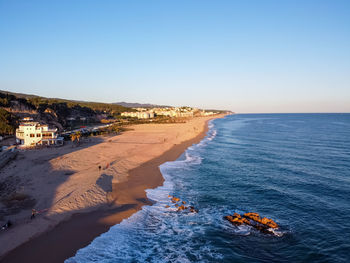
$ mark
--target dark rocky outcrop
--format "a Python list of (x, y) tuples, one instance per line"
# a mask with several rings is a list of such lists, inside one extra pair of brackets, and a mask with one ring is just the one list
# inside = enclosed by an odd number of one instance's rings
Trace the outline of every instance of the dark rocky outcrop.
[[(198, 213), (198, 210), (196, 209), (192, 206), (186, 206), (184, 205), (188, 203), (185, 201), (181, 201), (181, 199), (177, 197), (169, 195), (167, 196), (170, 198), (171, 202), (175, 204), (174, 206), (176, 207), (178, 212), (185, 211), (193, 213)], [(170, 206), (168, 205), (164, 206), (167, 208), (170, 208)]]
[(247, 213), (243, 214), (243, 216), (237, 213), (235, 213), (232, 215), (224, 216), (224, 219), (228, 221), (232, 224), (237, 226), (242, 225), (248, 225), (253, 227), (263, 233), (269, 234), (273, 234), (273, 231), (270, 229), (277, 229), (279, 228), (278, 224), (271, 219), (264, 217), (262, 219), (258, 213)]
[(277, 222), (276, 224), (273, 220), (272, 220), (265, 217), (263, 218), (262, 219), (258, 213), (245, 213), (243, 216), (246, 218), (254, 220), (256, 222), (269, 227), (272, 228), (278, 228)]

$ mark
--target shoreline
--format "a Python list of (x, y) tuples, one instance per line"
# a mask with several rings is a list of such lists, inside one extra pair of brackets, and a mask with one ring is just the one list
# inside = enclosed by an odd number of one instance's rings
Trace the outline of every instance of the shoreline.
[(200, 142), (206, 135), (209, 129), (208, 124), (209, 121), (224, 116), (220, 115), (206, 120), (202, 130), (198, 135), (193, 138), (174, 145), (162, 154), (128, 171), (128, 175), (127, 180), (112, 184), (112, 192), (108, 194), (109, 204), (103, 205), (93, 211), (84, 213), (80, 212), (75, 213), (67, 220), (59, 223), (51, 229), (33, 238), (5, 254), (0, 260), (2, 262), (61, 262), (75, 255), (78, 250), (90, 244), (92, 240), (103, 233), (108, 231), (111, 226), (119, 223), (141, 209), (143, 205), (148, 205), (153, 204), (147, 198), (145, 189), (152, 189), (162, 185), (164, 180), (159, 168), (161, 164), (178, 159), (185, 150), (192, 145)]

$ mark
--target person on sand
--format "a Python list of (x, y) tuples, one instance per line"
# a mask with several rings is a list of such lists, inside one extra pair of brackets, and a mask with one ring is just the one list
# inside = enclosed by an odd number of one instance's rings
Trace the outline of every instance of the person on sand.
[(101, 167), (102, 168), (100, 164), (98, 167), (99, 171), (101, 171)]
[(1, 228), (2, 230), (6, 230), (8, 228), (12, 226), (12, 222), (9, 220), (8, 219), (7, 223), (4, 224)]
[(38, 212), (34, 209), (32, 209), (31, 220), (35, 218), (35, 217)]

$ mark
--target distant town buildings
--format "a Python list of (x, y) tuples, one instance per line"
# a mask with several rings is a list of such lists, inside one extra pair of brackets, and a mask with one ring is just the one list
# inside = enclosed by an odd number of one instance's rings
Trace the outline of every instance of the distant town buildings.
[(25, 146), (48, 145), (63, 145), (63, 137), (58, 137), (57, 128), (52, 129), (48, 125), (44, 125), (37, 122), (27, 121), (29, 122), (24, 122), (19, 125), (19, 128), (16, 129), (16, 139), (17, 143)]
[(155, 116), (154, 112), (150, 111), (139, 111), (135, 112), (125, 112), (121, 113), (121, 116), (131, 117), (135, 117), (139, 119), (147, 119), (154, 118)]
[(201, 111), (201, 116), (210, 116), (215, 114), (216, 113), (209, 111), (211, 112)]
[(175, 107), (173, 108), (158, 108), (154, 109), (155, 113), (158, 115), (166, 116), (171, 117), (186, 118), (195, 116), (194, 115), (195, 109), (188, 107), (184, 107), (178, 108), (180, 107)]
[(177, 118), (188, 118), (196, 116), (208, 116), (216, 114), (214, 112), (200, 111), (200, 110), (196, 108), (186, 107), (167, 107), (165, 108), (153, 108), (149, 109), (145, 108), (133, 108), (137, 111), (135, 112), (123, 112), (120, 116), (133, 117), (140, 119), (146, 119), (153, 118), (156, 116), (165, 116)]

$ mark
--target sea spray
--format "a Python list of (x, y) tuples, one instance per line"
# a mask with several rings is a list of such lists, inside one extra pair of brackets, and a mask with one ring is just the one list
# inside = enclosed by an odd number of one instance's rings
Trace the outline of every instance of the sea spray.
[[(198, 144), (192, 146), (176, 161), (163, 164), (160, 168), (165, 180), (164, 185), (157, 188), (147, 190), (147, 196), (156, 202), (151, 206), (145, 206), (138, 212), (114, 226), (106, 233), (95, 239), (89, 246), (78, 251), (76, 256), (65, 262), (272, 262), (349, 262), (348, 244), (350, 228), (349, 215), (350, 205), (345, 198), (350, 191), (349, 183), (350, 165), (350, 130), (338, 127), (350, 127), (350, 114), (261, 114), (257, 115), (234, 115), (211, 122), (207, 137)], [(263, 234), (247, 226), (235, 227), (222, 217), (235, 212), (242, 214), (246, 212), (257, 212), (276, 221), (284, 232), (276, 232), (277, 236)], [(178, 213), (170, 203), (169, 194), (176, 196), (199, 209), (198, 213)]]

